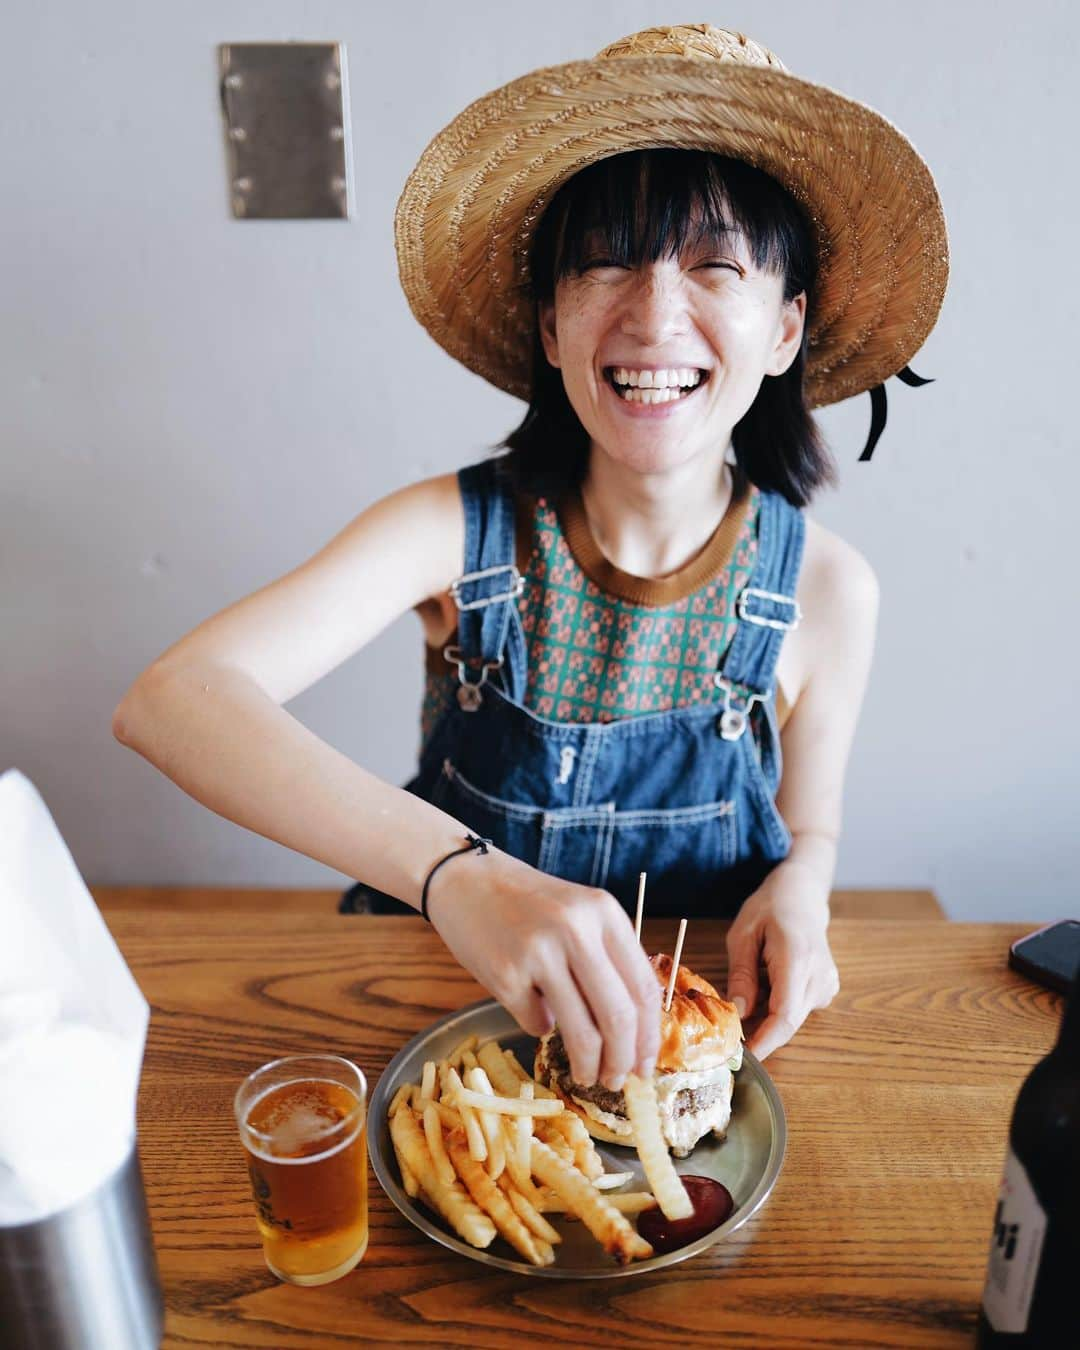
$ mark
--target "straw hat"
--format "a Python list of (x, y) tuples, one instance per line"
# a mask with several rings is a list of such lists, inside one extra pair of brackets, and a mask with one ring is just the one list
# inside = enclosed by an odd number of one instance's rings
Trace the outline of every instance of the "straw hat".
[(528, 401), (535, 327), (534, 307), (528, 293), (528, 251), (537, 222), (556, 191), (573, 174), (600, 158), (635, 149), (671, 147), (712, 151), (749, 162), (777, 179), (805, 209), (817, 237), (819, 281), (809, 340), (806, 392), (810, 406), (823, 406), (871, 388), (905, 367), (936, 322), (949, 274), (944, 214), (929, 168), (908, 140), (882, 116), (866, 106), (789, 73), (775, 55), (745, 36), (704, 24), (648, 28), (606, 47), (595, 58), (534, 71), (473, 102), (433, 139), (409, 177), (395, 212), (395, 238), (402, 285), (416, 318), (448, 353), (498, 387)]

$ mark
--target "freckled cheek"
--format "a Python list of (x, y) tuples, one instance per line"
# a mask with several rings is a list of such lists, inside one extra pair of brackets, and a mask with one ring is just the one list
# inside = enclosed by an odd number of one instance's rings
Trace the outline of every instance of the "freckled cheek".
[(559, 349), (564, 355), (563, 365), (565, 377), (579, 387), (594, 387), (599, 381), (595, 376), (596, 354), (599, 349), (604, 329), (568, 306), (559, 331)]

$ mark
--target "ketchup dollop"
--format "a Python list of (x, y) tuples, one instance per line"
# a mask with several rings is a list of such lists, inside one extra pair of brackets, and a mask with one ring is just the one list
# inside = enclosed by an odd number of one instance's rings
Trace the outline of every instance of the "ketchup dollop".
[(726, 1187), (711, 1178), (695, 1175), (683, 1175), (681, 1179), (693, 1205), (694, 1213), (687, 1219), (669, 1220), (658, 1207), (641, 1213), (638, 1219), (638, 1231), (657, 1253), (669, 1252), (688, 1244), (722, 1224), (730, 1215), (734, 1207), (733, 1199)]

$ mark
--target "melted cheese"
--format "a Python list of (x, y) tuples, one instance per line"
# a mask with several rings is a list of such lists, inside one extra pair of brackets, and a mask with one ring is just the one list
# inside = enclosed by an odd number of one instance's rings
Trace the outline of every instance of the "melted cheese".
[(664, 1138), (670, 1147), (682, 1150), (690, 1149), (710, 1130), (721, 1134), (730, 1121), (731, 1105), (729, 1097), (723, 1096), (704, 1112), (686, 1112), (681, 1117), (673, 1118), (665, 1112), (661, 1112), (661, 1121)]

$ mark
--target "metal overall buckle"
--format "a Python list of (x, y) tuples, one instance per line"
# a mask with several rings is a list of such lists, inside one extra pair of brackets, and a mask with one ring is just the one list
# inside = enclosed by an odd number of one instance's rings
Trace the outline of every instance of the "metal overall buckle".
[[(514, 564), (503, 564), (464, 574), (451, 583), (449, 591), (459, 612), (469, 611), (516, 599), (524, 589), (525, 579)], [(466, 678), (467, 666), (460, 647), (447, 645), (443, 653), (445, 659), (457, 666), (459, 681), (457, 696), (460, 707), (467, 712), (476, 711), (482, 704), (481, 689), (487, 679), (489, 672), (500, 669), (503, 664), (502, 656), (482, 664), (479, 681), (473, 682)], [(487, 579), (505, 572), (510, 574), (509, 588), (503, 592), (469, 601), (462, 600), (462, 588), (469, 583)]]
[[(730, 741), (738, 741), (744, 733), (748, 724), (749, 715), (755, 703), (764, 702), (769, 698), (769, 692), (761, 693), (750, 691), (718, 673), (713, 676), (716, 688), (724, 691), (724, 706), (718, 721), (721, 738)], [(739, 700), (739, 706), (732, 706), (733, 696)]]
[(466, 712), (475, 712), (482, 704), (482, 686), (486, 683), (489, 672), (500, 669), (503, 664), (503, 657), (483, 663), (480, 673), (480, 678), (475, 682), (468, 680), (466, 675), (467, 663), (460, 648), (455, 645), (447, 645), (443, 651), (444, 659), (457, 666), (459, 682), (457, 697), (460, 707)]
[[(514, 564), (504, 564), (465, 574), (458, 578), (450, 585), (449, 592), (459, 612), (467, 611), (518, 598), (524, 589), (525, 579)], [(483, 580), (497, 575), (503, 572), (510, 573), (509, 589), (501, 593), (471, 601), (463, 602), (461, 596), (462, 587), (468, 583)]]
[[(784, 595), (752, 587), (745, 587), (736, 599), (736, 613), (738, 618), (745, 622), (781, 631), (789, 631), (798, 628), (803, 616), (801, 608), (794, 598)], [(793, 612), (793, 618), (789, 621), (747, 613), (747, 603), (751, 597), (789, 606)]]

